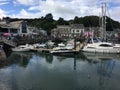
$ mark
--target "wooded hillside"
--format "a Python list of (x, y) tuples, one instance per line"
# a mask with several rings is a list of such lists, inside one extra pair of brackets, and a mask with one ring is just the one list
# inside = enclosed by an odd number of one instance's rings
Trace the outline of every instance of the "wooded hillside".
[[(47, 31), (47, 32), (49, 36), (51, 29), (56, 28), (57, 25), (62, 25), (77, 24), (82, 24), (86, 27), (99, 27), (100, 25), (100, 21), (101, 21), (99, 17), (97, 16), (90, 16), (80, 17), (76, 16), (71, 20), (63, 20), (65, 19), (60, 17), (58, 20), (54, 20), (53, 17), (54, 16), (50, 13), (48, 14), (44, 17), (32, 19), (24, 19), (12, 18), (11, 20), (11, 18), (7, 17), (3, 19), (7, 19), (6, 18), (8, 19), (9, 18), (9, 20), (13, 21), (20, 20), (25, 20), (27, 21), (29, 26), (35, 27), (39, 29), (40, 28), (41, 28)], [(118, 28), (120, 29), (120, 23), (111, 19), (112, 18), (107, 17), (106, 22), (107, 22), (106, 25), (107, 30), (111, 30), (110, 31), (115, 29)]]

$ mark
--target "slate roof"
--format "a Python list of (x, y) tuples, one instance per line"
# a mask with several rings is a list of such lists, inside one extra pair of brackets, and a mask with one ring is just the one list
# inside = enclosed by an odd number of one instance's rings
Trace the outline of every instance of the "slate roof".
[(84, 25), (82, 24), (72, 24), (70, 25), (72, 29), (83, 29), (84, 27)]
[(23, 21), (23, 20), (19, 21), (16, 21), (7, 23), (4, 21), (0, 21), (0, 27), (2, 28), (6, 28), (19, 29), (20, 25)]

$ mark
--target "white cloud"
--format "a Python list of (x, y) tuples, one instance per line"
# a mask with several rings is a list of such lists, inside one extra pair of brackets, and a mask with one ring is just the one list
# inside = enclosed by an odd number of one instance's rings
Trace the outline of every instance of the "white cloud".
[(0, 2), (5, 2), (10, 0), (0, 0)]
[(0, 10), (0, 18), (5, 17), (7, 16), (5, 11), (1, 9)]
[(111, 10), (109, 10), (109, 11), (111, 18), (120, 22), (120, 14), (119, 9), (120, 11), (120, 6), (116, 7), (111, 8)]
[(18, 0), (14, 1), (20, 4), (29, 6), (30, 5), (35, 5), (39, 3), (39, 0)]
[(52, 13), (53, 14), (55, 19), (58, 19), (60, 17), (64, 17), (62, 18), (69, 19), (74, 18), (74, 16), (80, 16), (91, 15), (93, 14), (98, 15), (99, 13), (99, 7), (97, 7), (96, 3), (98, 2), (95, 2), (97, 0), (92, 0), (93, 4), (92, 2), (92, 5), (89, 3), (91, 3), (91, 0), (83, 0), (85, 1), (81, 0), (72, 0), (68, 2), (64, 0), (64, 1), (62, 0), (62, 3), (61, 0), (46, 0), (46, 2), (44, 2), (40, 3), (40, 7), (41, 13), (45, 14), (50, 13)]
[(4, 5), (9, 3), (8, 2), (0, 2), (0, 5)]
[[(105, 1), (103, 0), (16, 0), (15, 2), (16, 4), (20, 4), (29, 6), (28, 10), (23, 9), (18, 13), (20, 14), (15, 14), (11, 15), (12, 17), (25, 18), (35, 18), (39, 17), (44, 16), (49, 13), (53, 13), (52, 14), (54, 18), (55, 19), (59, 19), (57, 18), (61, 17), (65, 19), (72, 19), (76, 16), (81, 17), (91, 15), (95, 15), (99, 16), (100, 10), (101, 12), (101, 2)], [(114, 6), (114, 8), (110, 8), (112, 12), (110, 12), (112, 18), (120, 21), (119, 15), (120, 16), (119, 10), (120, 8)], [(115, 2), (113, 3), (116, 4), (114, 3), (120, 4), (120, 0), (105, 0), (109, 3), (107, 4)], [(35, 10), (36, 12), (36, 10), (39, 12), (33, 13), (31, 12)]]
[(117, 3), (118, 4), (119, 3), (120, 5), (120, 0), (107, 0), (108, 3)]
[(31, 18), (40, 17), (40, 13), (39, 12), (37, 13), (30, 13), (28, 12), (24, 9), (22, 9), (19, 14), (14, 14), (10, 15), (10, 17), (15, 18)]
[(0, 5), (4, 5), (9, 3), (9, 0), (0, 0)]
[(40, 10), (39, 7), (40, 6), (32, 6), (27, 10)]

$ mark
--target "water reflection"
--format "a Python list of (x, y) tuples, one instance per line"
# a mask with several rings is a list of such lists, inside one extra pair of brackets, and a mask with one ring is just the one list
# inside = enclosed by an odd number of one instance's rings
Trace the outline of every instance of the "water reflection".
[(120, 55), (118, 54), (111, 54), (97, 53), (91, 53), (83, 52), (83, 55), (87, 58), (85, 59), (94, 63), (96, 63), (102, 60), (114, 60), (112, 59), (116, 60), (114, 59), (119, 60), (120, 59)]
[(105, 78), (108, 82), (112, 76), (112, 73), (115, 66), (115, 61), (109, 60), (107, 61), (102, 61), (98, 64), (97, 71), (97, 72), (99, 76), (99, 83), (101, 90), (103, 90), (104, 87), (105, 89)]
[(6, 59), (12, 62), (11, 63), (11, 64), (15, 64), (19, 65), (23, 67), (26, 67), (29, 62), (30, 58), (32, 58), (32, 53), (30, 52), (12, 52), (11, 55)]
[(14, 53), (14, 52), (7, 58), (10, 63), (7, 66), (7, 68), (1, 68), (0, 71), (0, 89), (3, 90), (3, 85), (7, 87), (8, 88), (4, 90), (120, 90), (120, 88), (118, 84), (120, 83), (120, 69), (119, 71), (120, 65), (120, 56), (115, 54), (114, 55), (110, 54), (101, 54), (85, 53), (81, 53), (68, 56), (56, 56), (48, 53), (46, 54), (47, 53), (22, 52)]
[(43, 57), (45, 57), (46, 62), (53, 64), (52, 63), (53, 59), (53, 55), (48, 53), (43, 53), (39, 52), (39, 55)]
[(116, 60), (120, 60), (120, 55), (118, 54), (107, 54), (93, 53), (88, 53), (84, 52), (83, 54), (85, 55), (88, 61), (92, 61), (93, 63), (97, 63), (97, 66), (96, 70), (99, 77), (99, 90), (106, 90), (106, 86), (108, 84), (104, 82), (107, 81), (109, 82), (110, 78), (111, 80), (113, 69), (114, 71)]

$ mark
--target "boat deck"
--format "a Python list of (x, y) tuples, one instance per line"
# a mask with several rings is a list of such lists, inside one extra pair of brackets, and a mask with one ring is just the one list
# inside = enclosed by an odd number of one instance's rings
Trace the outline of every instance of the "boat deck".
[(32, 50), (32, 51), (45, 52), (49, 52), (53, 50), (53, 49), (41, 48), (35, 48), (30, 50)]
[[(53, 51), (53, 49), (41, 48), (35, 48), (30, 50), (32, 50), (32, 51), (45, 52), (49, 52)], [(77, 45), (75, 51), (73, 48), (73, 51), (79, 52), (81, 49), (83, 45), (84, 44), (79, 44)]]

